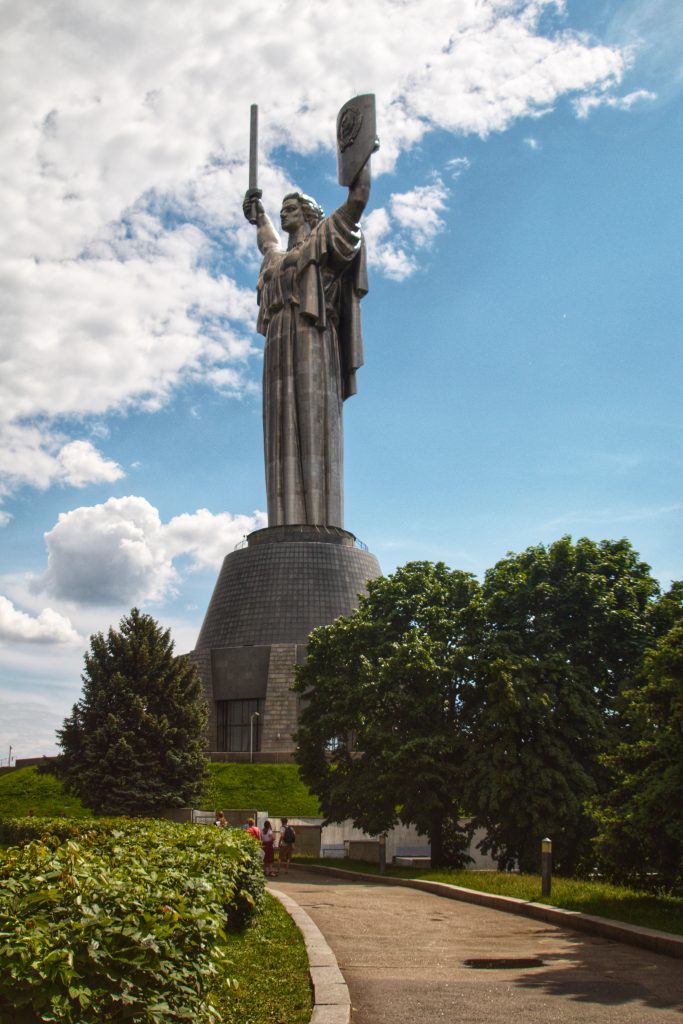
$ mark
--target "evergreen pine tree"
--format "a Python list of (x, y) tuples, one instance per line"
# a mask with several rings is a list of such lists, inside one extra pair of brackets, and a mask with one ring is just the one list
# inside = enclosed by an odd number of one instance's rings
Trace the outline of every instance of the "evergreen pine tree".
[(57, 734), (62, 751), (58, 770), (68, 790), (78, 795), (85, 805), (100, 813), (137, 815), (152, 814), (165, 807), (193, 805), (200, 796), (206, 771), (204, 750), (207, 710), (198, 673), (187, 657), (174, 657), (170, 631), (163, 631), (155, 619), (134, 609), (121, 620), (119, 629), (93, 635), (85, 659), (83, 694)]

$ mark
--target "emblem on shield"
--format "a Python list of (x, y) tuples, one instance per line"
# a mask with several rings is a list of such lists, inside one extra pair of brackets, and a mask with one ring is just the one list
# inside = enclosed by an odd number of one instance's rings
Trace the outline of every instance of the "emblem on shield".
[(338, 179), (342, 186), (351, 186), (361, 169), (379, 145), (376, 133), (375, 94), (363, 94), (350, 99), (339, 111), (336, 128), (337, 144)]
[(363, 116), (360, 110), (357, 106), (347, 106), (340, 119), (338, 130), (338, 142), (340, 150), (343, 152), (354, 142), (362, 126), (363, 120)]

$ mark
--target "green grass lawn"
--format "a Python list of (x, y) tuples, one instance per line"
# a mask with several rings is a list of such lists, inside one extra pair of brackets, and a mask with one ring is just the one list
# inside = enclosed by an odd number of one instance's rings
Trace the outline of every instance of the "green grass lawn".
[(221, 994), (220, 1010), (222, 1024), (308, 1024), (311, 1015), (312, 1001), (306, 950), (301, 934), (289, 915), (275, 898), (269, 895), (263, 912), (257, 921), (242, 934), (230, 935), (228, 939), (228, 952), (231, 962), (229, 972), (238, 982), (237, 987), (225, 988)]
[(207, 810), (249, 808), (266, 811), (272, 816), (320, 816), (319, 803), (300, 779), (297, 766), (293, 764), (266, 765), (259, 764), (211, 763), (209, 767), (210, 775), (201, 806)]
[(36, 767), (27, 767), (8, 772), (0, 773), (0, 817), (21, 817), (32, 814), (42, 817), (92, 817), (92, 812), (84, 807), (78, 798), (66, 794), (60, 781), (50, 774), (38, 774)]
[[(587, 881), (553, 877), (551, 897), (541, 898), (541, 876), (501, 872), (426, 870), (388, 867), (386, 871), (387, 876), (426, 879), (535, 902), (672, 933), (683, 935), (683, 898), (664, 895), (653, 895), (599, 881)], [(377, 866), (348, 860), (325, 859), (310, 862), (375, 874), (379, 873)], [(301, 858), (296, 858), (300, 864), (304, 862)]]
[[(234, 808), (266, 810), (270, 815), (319, 816), (320, 812), (317, 800), (300, 780), (297, 766), (293, 764), (268, 765), (254, 764), (209, 763), (209, 775), (199, 809), (209, 810)], [(30, 814), (49, 817), (58, 816), (70, 817), (91, 816), (92, 812), (86, 809), (77, 798), (65, 794), (61, 782), (51, 775), (38, 773), (36, 767), (27, 767), (0, 774), (0, 817), (24, 816)]]

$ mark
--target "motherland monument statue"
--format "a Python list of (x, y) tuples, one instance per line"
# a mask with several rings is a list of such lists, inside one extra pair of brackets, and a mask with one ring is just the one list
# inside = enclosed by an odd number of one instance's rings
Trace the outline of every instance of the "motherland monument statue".
[(263, 383), (263, 422), (268, 518), (269, 526), (304, 523), (343, 527), (343, 400), (356, 393), (356, 371), (364, 363), (359, 304), (368, 289), (365, 248), (360, 221), (371, 191), (370, 156), (378, 147), (373, 96), (360, 96), (344, 105), (337, 119), (339, 183), (348, 186), (348, 198), (328, 218), (315, 200), (300, 191), (284, 196), (279, 219), (287, 238), (286, 249), (263, 207), (261, 190), (256, 186), (257, 108), (252, 108), (250, 159), (250, 186), (243, 201), (244, 216), (257, 227), (257, 245), (263, 256), (257, 287), (258, 311), (257, 331), (265, 336)]
[(348, 189), (346, 200), (327, 218), (316, 201), (303, 192), (289, 192), (282, 201), (279, 221), (287, 239), (285, 246), (266, 212), (257, 180), (258, 109), (251, 107), (249, 185), (243, 203), (244, 215), (255, 227), (258, 247), (263, 257), (257, 283), (257, 329), (265, 338), (263, 380), (263, 421), (268, 527), (251, 533), (243, 546), (226, 556), (192, 656), (201, 672), (209, 711), (208, 749), (214, 759), (275, 761), (291, 759), (298, 718), (298, 698), (290, 689), (295, 665), (304, 659), (309, 632), (353, 611), (369, 580), (381, 574), (377, 560), (343, 526), (343, 402), (356, 392), (356, 373), (364, 361), (359, 303), (368, 290), (365, 245), (359, 223), (371, 192), (370, 157), (378, 149), (374, 95), (361, 95), (342, 106), (337, 119), (337, 159), (339, 184)]

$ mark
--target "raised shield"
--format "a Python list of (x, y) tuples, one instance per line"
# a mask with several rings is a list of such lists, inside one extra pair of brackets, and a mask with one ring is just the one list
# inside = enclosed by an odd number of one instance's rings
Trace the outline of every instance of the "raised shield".
[(358, 174), (373, 152), (380, 148), (376, 132), (375, 98), (374, 94), (363, 94), (355, 97), (344, 104), (337, 117), (337, 147), (338, 179), (341, 186), (351, 186)]

